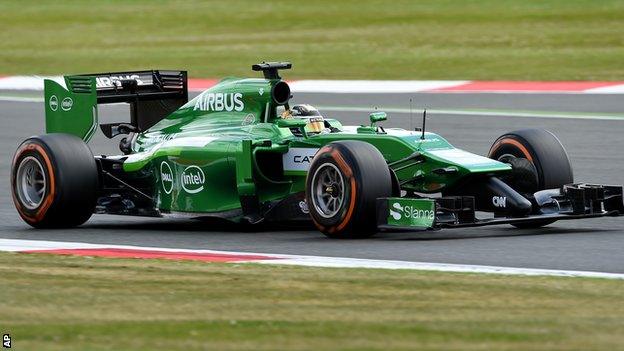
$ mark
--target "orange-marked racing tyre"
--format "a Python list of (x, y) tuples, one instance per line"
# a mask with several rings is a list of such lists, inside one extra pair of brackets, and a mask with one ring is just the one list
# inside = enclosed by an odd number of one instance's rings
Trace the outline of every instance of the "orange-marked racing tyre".
[[(502, 179), (515, 190), (526, 195), (530, 195), (539, 190), (560, 188), (562, 185), (574, 183), (572, 168), (567, 154), (563, 146), (557, 137), (549, 131), (541, 129), (525, 129), (507, 133), (499, 137), (493, 144), (487, 157), (511, 164), (515, 177), (524, 179)], [(554, 220), (537, 220), (526, 222), (520, 222), (512, 225), (521, 228), (534, 228), (543, 226), (554, 222)], [(534, 185), (527, 187), (519, 187), (518, 184), (527, 184), (526, 178), (530, 178), (531, 169), (534, 174)]]
[(392, 179), (387, 163), (379, 151), (371, 144), (360, 141), (338, 141), (329, 144), (321, 148), (315, 156), (308, 172), (306, 183), (306, 199), (312, 220), (318, 229), (327, 236), (333, 238), (361, 238), (370, 236), (376, 233), (376, 199), (382, 197), (389, 197), (392, 193)]
[(96, 162), (88, 146), (79, 138), (66, 134), (47, 134), (28, 138), (19, 146), (13, 158), (11, 174), (12, 195), (15, 206), (19, 214), (26, 223), (37, 228), (65, 228), (80, 225), (89, 219), (95, 208), (98, 189), (98, 172)]

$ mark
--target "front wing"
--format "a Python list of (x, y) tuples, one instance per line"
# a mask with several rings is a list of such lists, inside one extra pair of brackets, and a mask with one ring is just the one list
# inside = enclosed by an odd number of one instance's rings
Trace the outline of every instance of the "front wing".
[(503, 211), (487, 218), (477, 218), (475, 208), (475, 199), (471, 196), (451, 196), (435, 198), (377, 198), (377, 224), (379, 229), (398, 231), (410, 231), (415, 230), (481, 226), (503, 224), (523, 223), (536, 221), (563, 220), (624, 215), (623, 187), (580, 183), (564, 185), (562, 188), (545, 190), (535, 193), (531, 202), (536, 210), (531, 215), (520, 217), (507, 216)]

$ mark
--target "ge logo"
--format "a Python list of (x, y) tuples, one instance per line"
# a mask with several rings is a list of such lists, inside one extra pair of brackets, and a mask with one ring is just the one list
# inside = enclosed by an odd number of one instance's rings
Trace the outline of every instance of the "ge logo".
[(504, 196), (493, 196), (492, 198), (492, 202), (494, 206), (494, 207), (505, 208), (506, 206), (506, 197)]

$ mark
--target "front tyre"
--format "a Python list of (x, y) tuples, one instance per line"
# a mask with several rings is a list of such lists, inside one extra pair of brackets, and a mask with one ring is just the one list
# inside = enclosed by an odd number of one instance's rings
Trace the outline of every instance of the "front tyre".
[(370, 144), (362, 141), (341, 141), (330, 143), (319, 150), (314, 159), (308, 172), (306, 184), (306, 199), (312, 219), (317, 228), (327, 236), (333, 238), (359, 238), (371, 236), (376, 233), (376, 199), (382, 197), (389, 197), (392, 193), (392, 180), (386, 161), (378, 150)]
[[(573, 183), (573, 171), (567, 153), (558, 138), (549, 131), (541, 129), (525, 129), (507, 133), (499, 137), (493, 144), (488, 154), (489, 158), (512, 164), (512, 175), (515, 179), (504, 180), (515, 190), (524, 195), (530, 195), (539, 190), (559, 188), (563, 185)], [(512, 224), (519, 228), (535, 228), (547, 225), (554, 222), (554, 220), (536, 220)]]
[(25, 222), (36, 228), (60, 228), (73, 227), (81, 224), (90, 218), (95, 208), (98, 188), (98, 174), (96, 162), (88, 146), (80, 139), (74, 136), (66, 134), (48, 134), (29, 138), (18, 147), (12, 162), (11, 181), (13, 201), (19, 214)]

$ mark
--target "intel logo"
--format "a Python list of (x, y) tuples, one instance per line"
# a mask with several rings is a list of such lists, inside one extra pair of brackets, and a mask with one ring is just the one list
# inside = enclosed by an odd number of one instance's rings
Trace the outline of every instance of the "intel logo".
[(183, 190), (190, 194), (194, 194), (199, 192), (203, 190), (205, 181), (205, 175), (202, 169), (195, 165), (187, 167), (182, 173), (181, 176), (181, 183)]
[(70, 111), (73, 105), (73, 100), (69, 97), (67, 97), (63, 99), (61, 103), (61, 107), (63, 111)]

